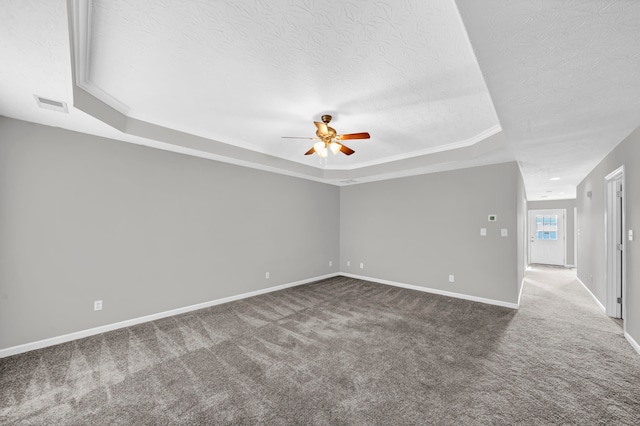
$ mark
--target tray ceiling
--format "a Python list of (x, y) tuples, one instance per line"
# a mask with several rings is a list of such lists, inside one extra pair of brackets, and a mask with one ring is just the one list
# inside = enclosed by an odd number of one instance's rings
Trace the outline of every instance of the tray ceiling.
[[(470, 145), (499, 130), (498, 117), (454, 3), (449, 1), (387, 3), (351, 1), (295, 2), (268, 2), (206, 1), (172, 2), (112, 0), (93, 0), (91, 6), (86, 59), (87, 80), (91, 93), (132, 118), (316, 167), (349, 169)], [(342, 133), (369, 131), (373, 139), (350, 142), (357, 155), (338, 155), (320, 163), (318, 157), (301, 155), (312, 145), (309, 141), (284, 139), (280, 136), (315, 136), (313, 122), (326, 112), (335, 116), (332, 125)]]

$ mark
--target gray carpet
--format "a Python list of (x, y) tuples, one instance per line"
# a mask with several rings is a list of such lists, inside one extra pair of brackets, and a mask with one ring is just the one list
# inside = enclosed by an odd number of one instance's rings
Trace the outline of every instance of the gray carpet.
[(5, 424), (131, 424), (142, 425), (187, 424), (344, 424), (355, 425), (450, 424), (640, 424), (640, 357), (625, 340), (619, 325), (605, 316), (576, 281), (571, 270), (537, 267), (528, 272), (520, 311), (339, 277), (148, 323), (0, 360), (0, 423)]

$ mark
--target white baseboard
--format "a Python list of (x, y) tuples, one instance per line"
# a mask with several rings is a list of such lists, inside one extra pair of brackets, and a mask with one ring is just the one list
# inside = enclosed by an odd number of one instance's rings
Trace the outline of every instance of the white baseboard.
[[(605, 306), (601, 303), (589, 289), (577, 276), (576, 280), (580, 283), (593, 299), (596, 303), (599, 308), (606, 314), (606, 310)], [(624, 334), (625, 338), (636, 351), (640, 355), (640, 346), (631, 335), (628, 334), (625, 329)]]
[(0, 358), (6, 357), (38, 349), (63, 343), (122, 328), (188, 312), (255, 296), (333, 277), (340, 275), (339, 272), (325, 275), (284, 284), (228, 297), (192, 305), (158, 313), (93, 328), (24, 344), (2, 349), (0, 349)]
[(593, 299), (601, 310), (606, 314), (606, 309), (604, 306), (595, 296), (585, 284), (576, 276), (576, 279), (583, 287)]
[(632, 347), (635, 349), (638, 354), (640, 354), (640, 346), (625, 330), (624, 335), (625, 337)]
[(339, 274), (348, 277), (377, 283), (387, 285), (404, 288), (430, 293), (477, 302), (494, 305), (515, 309), (519, 308), (519, 304), (502, 301), (490, 299), (447, 291), (425, 287), (410, 284), (406, 284), (392, 281), (363, 276), (343, 272)]

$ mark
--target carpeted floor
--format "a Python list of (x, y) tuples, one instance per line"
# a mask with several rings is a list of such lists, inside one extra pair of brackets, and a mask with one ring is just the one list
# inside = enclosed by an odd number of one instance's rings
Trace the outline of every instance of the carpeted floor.
[(624, 339), (621, 328), (599, 310), (586, 292), (576, 282), (572, 270), (538, 267), (528, 271), (520, 311), (339, 277), (148, 323), (0, 360), (0, 424), (156, 425), (173, 424), (347, 424), (352, 425), (455, 424), (590, 424), (640, 424), (640, 357)]

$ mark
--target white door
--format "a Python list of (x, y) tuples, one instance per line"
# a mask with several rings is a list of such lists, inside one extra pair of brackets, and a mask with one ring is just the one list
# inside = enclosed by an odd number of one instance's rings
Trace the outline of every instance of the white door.
[(529, 245), (529, 263), (534, 264), (543, 264), (564, 266), (566, 255), (565, 226), (566, 209), (557, 209), (553, 210), (529, 210), (529, 228), (530, 232)]
[(616, 304), (616, 318), (624, 318), (622, 310), (622, 306), (623, 264), (623, 257), (624, 231), (622, 227), (622, 209), (623, 205), (622, 190), (622, 177), (621, 177), (615, 181), (615, 187), (616, 193), (621, 195), (616, 196), (615, 205), (614, 234), (613, 239), (615, 242), (617, 251), (615, 252), (615, 272)]
[(623, 278), (624, 274), (624, 230), (623, 183), (624, 171), (621, 167), (606, 177), (606, 210), (605, 214), (606, 232), (606, 260), (607, 296), (606, 311), (607, 315), (617, 318), (625, 318), (623, 295), (624, 293), (624, 282)]

